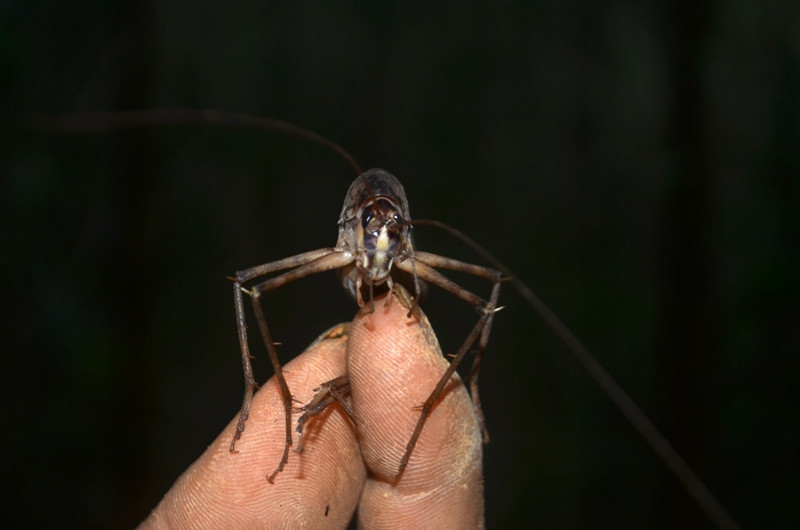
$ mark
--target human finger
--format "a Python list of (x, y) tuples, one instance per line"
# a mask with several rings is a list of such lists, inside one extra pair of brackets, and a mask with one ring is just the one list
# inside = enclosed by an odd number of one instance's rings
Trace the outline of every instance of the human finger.
[(418, 407), (426, 400), (448, 366), (427, 320), (420, 312), (420, 322), (407, 316), (408, 309), (397, 299), (385, 308), (382, 300), (375, 300), (373, 313), (362, 312), (353, 320), (348, 347), (348, 371), (351, 386), (352, 404), (358, 428), (360, 448), (369, 473), (358, 511), (359, 524), (366, 528), (480, 528), (483, 524), (482, 440), (474, 405), (456, 373), (449, 382), (424, 425), (407, 467), (398, 481), (394, 481), (402, 457), (420, 414)]
[[(238, 421), (236, 417), (197, 461), (182, 475), (141, 527), (146, 528), (289, 528), (302, 524), (308, 527), (345, 528), (355, 511), (366, 474), (352, 426), (339, 406), (329, 407), (318, 420), (306, 425), (303, 453), (290, 452), (288, 463), (272, 484), (266, 478), (280, 461), (284, 446), (284, 409), (276, 380), (273, 376), (254, 396), (246, 429), (237, 444), (238, 453), (233, 454), (228, 450)], [(296, 401), (306, 403), (312, 399), (315, 387), (344, 373), (346, 335), (335, 333), (330, 337), (320, 340), (284, 367), (285, 377)], [(292, 420), (294, 429), (299, 415), (295, 413)]]

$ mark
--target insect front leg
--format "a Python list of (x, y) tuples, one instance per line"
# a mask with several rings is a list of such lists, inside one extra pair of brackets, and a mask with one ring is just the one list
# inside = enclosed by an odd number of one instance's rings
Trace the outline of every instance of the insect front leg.
[(304, 412), (297, 422), (298, 442), (296, 452), (300, 453), (303, 449), (303, 431), (304, 427), (312, 418), (321, 413), (334, 403), (338, 403), (348, 416), (351, 422), (356, 425), (356, 418), (350, 403), (350, 384), (348, 375), (346, 374), (324, 383), (315, 389), (316, 394), (309, 403), (294, 410), (294, 412)]
[[(266, 478), (272, 482), (288, 461), (288, 455), (292, 442), (291, 428), (292, 396), (285, 379), (270, 330), (260, 302), (261, 296), (290, 282), (313, 274), (342, 267), (352, 263), (354, 258), (351, 254), (334, 248), (316, 250), (281, 260), (257, 266), (237, 273), (234, 279), (234, 300), (242, 360), (245, 377), (245, 392), (237, 428), (230, 446), (230, 452), (236, 452), (235, 443), (241, 438), (249, 413), (252, 396), (256, 387), (252, 370), (242, 293), (250, 295), (255, 316), (280, 389), (284, 409), (286, 438), (282, 458), (275, 470)], [(246, 282), (265, 275), (285, 269), (291, 270), (262, 282), (248, 290), (242, 285)]]
[[(431, 253), (421, 251), (417, 251), (414, 256), (418, 266), (435, 267), (462, 272), (483, 278), (494, 283), (488, 304), (472, 293), (449, 281), (446, 277), (441, 277), (447, 281), (437, 285), (449, 291), (474, 306), (479, 312), (490, 308), (494, 312), (498, 311), (499, 290), (501, 283), (507, 279), (500, 271), (490, 268), (461, 261)], [(480, 400), (478, 388), (478, 376), (483, 357), (487, 346), (493, 322), (492, 314), (481, 332), (481, 336), (475, 355), (472, 368), (466, 378), (465, 384), (468, 380), (470, 387), (470, 393), (478, 414), (484, 438), (484, 443), (488, 443), (489, 436)]]
[(283, 402), (285, 423), (285, 432), (286, 436), (282, 458), (275, 470), (266, 478), (271, 484), (279, 472), (282, 471), (285, 465), (288, 461), (288, 454), (289, 448), (292, 444), (291, 428), (292, 396), (285, 379), (272, 336), (269, 330), (260, 300), (261, 291), (256, 290), (251, 293), (251, 297), (253, 309), (267, 352), (280, 388)]
[(253, 357), (250, 353), (246, 323), (243, 304), (242, 285), (240, 281), (234, 281), (233, 292), (237, 326), (245, 383), (244, 395), (236, 431), (230, 445), (230, 453), (236, 453), (235, 443), (240, 439), (245, 428), (245, 423), (248, 418), (252, 397), (256, 387), (257, 386), (254, 379), (251, 361)]
[[(473, 344), (480, 338), (476, 358), (470, 373), (472, 397), (484, 437), (484, 443), (488, 441), (488, 435), (477, 391), (477, 375), (482, 357), (488, 342), (491, 326), (496, 312), (502, 278), (500, 272), (491, 269), (428, 253), (419, 252), (411, 259), (396, 264), (400, 269), (413, 274), (448, 291), (469, 303), (482, 314), (453, 357), (448, 368), (442, 376), (433, 390), (420, 407), (420, 415), (400, 463), (395, 482), (402, 476), (424, 425), (433, 407), (439, 398), (446, 385)], [(489, 301), (485, 301), (473, 293), (463, 288), (434, 269), (434, 266), (468, 273), (488, 279), (494, 283)]]
[(502, 308), (497, 307), (501, 282), (499, 275), (493, 286), (492, 292), (489, 303), (484, 310), (492, 312), (482, 330), (478, 344), (478, 348), (475, 353), (473, 364), (466, 378), (470, 386), (470, 394), (477, 411), (482, 431), (484, 444), (489, 443), (489, 435), (480, 401), (478, 386), (478, 377), (480, 368), (485, 351), (488, 344), (489, 337), (494, 319), (494, 314)]

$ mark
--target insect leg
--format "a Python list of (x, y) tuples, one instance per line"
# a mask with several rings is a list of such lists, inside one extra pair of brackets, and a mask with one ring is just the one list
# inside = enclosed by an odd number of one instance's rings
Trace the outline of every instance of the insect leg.
[[(248, 416), (253, 393), (256, 387), (251, 363), (252, 355), (250, 354), (246, 322), (244, 311), (242, 293), (242, 284), (247, 281), (271, 273), (302, 265), (329, 253), (333, 249), (320, 249), (281, 260), (261, 265), (237, 272), (234, 281), (233, 290), (236, 318), (245, 382), (245, 390), (239, 419), (236, 430), (230, 446), (230, 452), (236, 452), (235, 446), (236, 441), (240, 439)], [(282, 373), (278, 378), (279, 384), (283, 379)]]
[(355, 416), (352, 410), (349, 399), (350, 393), (350, 384), (348, 375), (346, 374), (321, 384), (315, 391), (316, 393), (309, 403), (294, 410), (296, 412), (303, 412), (302, 416), (298, 419), (296, 430), (299, 434), (296, 452), (300, 453), (303, 449), (303, 429), (306, 423), (318, 414), (322, 412), (335, 402), (339, 403), (350, 419), (355, 425)]
[[(401, 460), (395, 481), (403, 474), (424, 425), (434, 405), (439, 398), (444, 388), (471, 347), (480, 336), (479, 349), (471, 375), (474, 381), (472, 398), (478, 413), (478, 417), (486, 440), (488, 439), (477, 392), (477, 373), (483, 353), (487, 344), (494, 316), (496, 312), (502, 278), (498, 271), (466, 263), (429, 253), (417, 253), (414, 258), (399, 262), (396, 266), (407, 272), (415, 271), (419, 278), (434, 284), (463, 299), (480, 311), (481, 316), (454, 356), (447, 369), (433, 390), (420, 408), (420, 416)], [(435, 266), (470, 273), (489, 279), (494, 283), (488, 303), (473, 293), (463, 288), (433, 268)]]
[[(420, 262), (430, 266), (471, 274), (493, 282), (494, 286), (490, 300), (490, 305), (497, 310), (497, 297), (499, 297), (499, 287), (501, 282), (505, 280), (500, 271), (486, 267), (465, 262), (427, 252), (415, 251), (415, 259), (418, 267)], [(464, 381), (470, 383), (470, 393), (478, 413), (485, 443), (489, 442), (489, 436), (480, 402), (478, 386), (478, 375), (493, 323), (493, 318), (490, 318), (482, 331), (471, 369)], [(459, 291), (450, 291), (474, 305), (462, 292), (473, 294), (459, 287)], [(449, 290), (446, 286), (442, 285), (442, 287)], [(482, 305), (486, 303), (481, 301)]]
[(415, 220), (414, 224), (433, 226), (437, 227), (459, 239), (497, 269), (501, 271), (520, 295), (551, 329), (617, 407), (623, 415), (673, 474), (687, 492), (708, 517), (718, 528), (735, 529), (740, 527), (721, 503), (689, 465), (677, 452), (638, 406), (572, 332), (541, 299), (506, 266), (480, 245), (462, 232), (439, 221), (433, 220)]
[[(288, 461), (288, 451), (292, 444), (291, 429), (292, 396), (284, 377), (275, 347), (260, 301), (262, 295), (292, 281), (317, 273), (342, 267), (352, 262), (354, 258), (351, 254), (331, 248), (313, 251), (251, 268), (237, 273), (234, 279), (234, 297), (242, 358), (245, 376), (245, 393), (239, 420), (230, 448), (231, 452), (235, 452), (235, 443), (241, 436), (248, 418), (251, 399), (256, 386), (253, 376), (243, 307), (242, 292), (247, 293), (252, 299), (253, 310), (281, 392), (284, 407), (286, 427), (286, 440), (283, 455), (278, 466), (268, 477), (268, 481), (272, 482)], [(256, 285), (248, 290), (241, 285), (245, 282), (267, 274), (293, 267), (293, 269)]]

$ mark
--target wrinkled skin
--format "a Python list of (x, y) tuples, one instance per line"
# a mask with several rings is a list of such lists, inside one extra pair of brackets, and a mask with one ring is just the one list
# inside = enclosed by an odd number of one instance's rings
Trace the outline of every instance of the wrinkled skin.
[(407, 310), (396, 300), (387, 307), (376, 299), (375, 312), (359, 311), (352, 324), (348, 335), (319, 341), (285, 366), (286, 379), (298, 403), (308, 403), (318, 385), (346, 372), (350, 378), (355, 427), (337, 404), (307, 424), (303, 453), (292, 452), (286, 468), (271, 485), (265, 477), (283, 451), (283, 410), (279, 391), (273, 377), (254, 397), (248, 427), (237, 446), (239, 453), (231, 454), (228, 447), (237, 421), (232, 420), (204, 454), (181, 476), (141, 528), (345, 528), (357, 507), (360, 528), (479, 528), (483, 526), (482, 441), (473, 405), (464, 387), (455, 376), (425, 425), (405, 473), (395, 485), (391, 483), (419, 413), (414, 407), (420, 404), (448, 366), (425, 319), (422, 324), (406, 316)]

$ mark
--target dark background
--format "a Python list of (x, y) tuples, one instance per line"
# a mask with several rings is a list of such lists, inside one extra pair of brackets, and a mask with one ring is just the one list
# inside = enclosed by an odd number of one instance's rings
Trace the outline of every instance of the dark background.
[[(319, 146), (278, 134), (207, 127), (161, 127), (86, 135), (51, 135), (26, 128), (31, 112), (84, 112), (172, 106), (233, 110), (292, 121), (338, 142), (365, 167), (385, 167), (404, 181), (414, 217), (444, 220), (483, 243), (549, 302), (652, 418), (742, 525), (759, 528), (796, 526), (800, 520), (800, 445), (798, 431), (800, 216), (800, 4), (793, 2), (454, 2), (441, 4), (296, 2), (289, 8), (269, 2), (49, 1), (4, 3), (0, 10), (0, 70), (3, 122), (0, 269), (2, 273), (2, 477), (11, 493), (1, 519), (21, 526), (130, 527), (143, 519), (183, 469), (197, 457), (238, 410), (242, 383), (228, 276), (232, 271), (336, 242), (336, 220), (353, 170)], [(601, 528), (705, 528), (709, 522), (593, 382), (510, 287), (506, 287), (480, 381), (492, 441), (484, 452), (488, 527)], [(287, 287), (269, 298), (267, 312), (287, 360), (329, 325), (352, 318), (355, 308), (328, 273)], [(475, 314), (456, 298), (433, 293), (430, 314), (446, 351), (455, 348)], [(478, 259), (449, 237), (420, 226), (416, 247), (465, 259)], [(269, 377), (265, 355), (256, 349), (258, 379)]]

